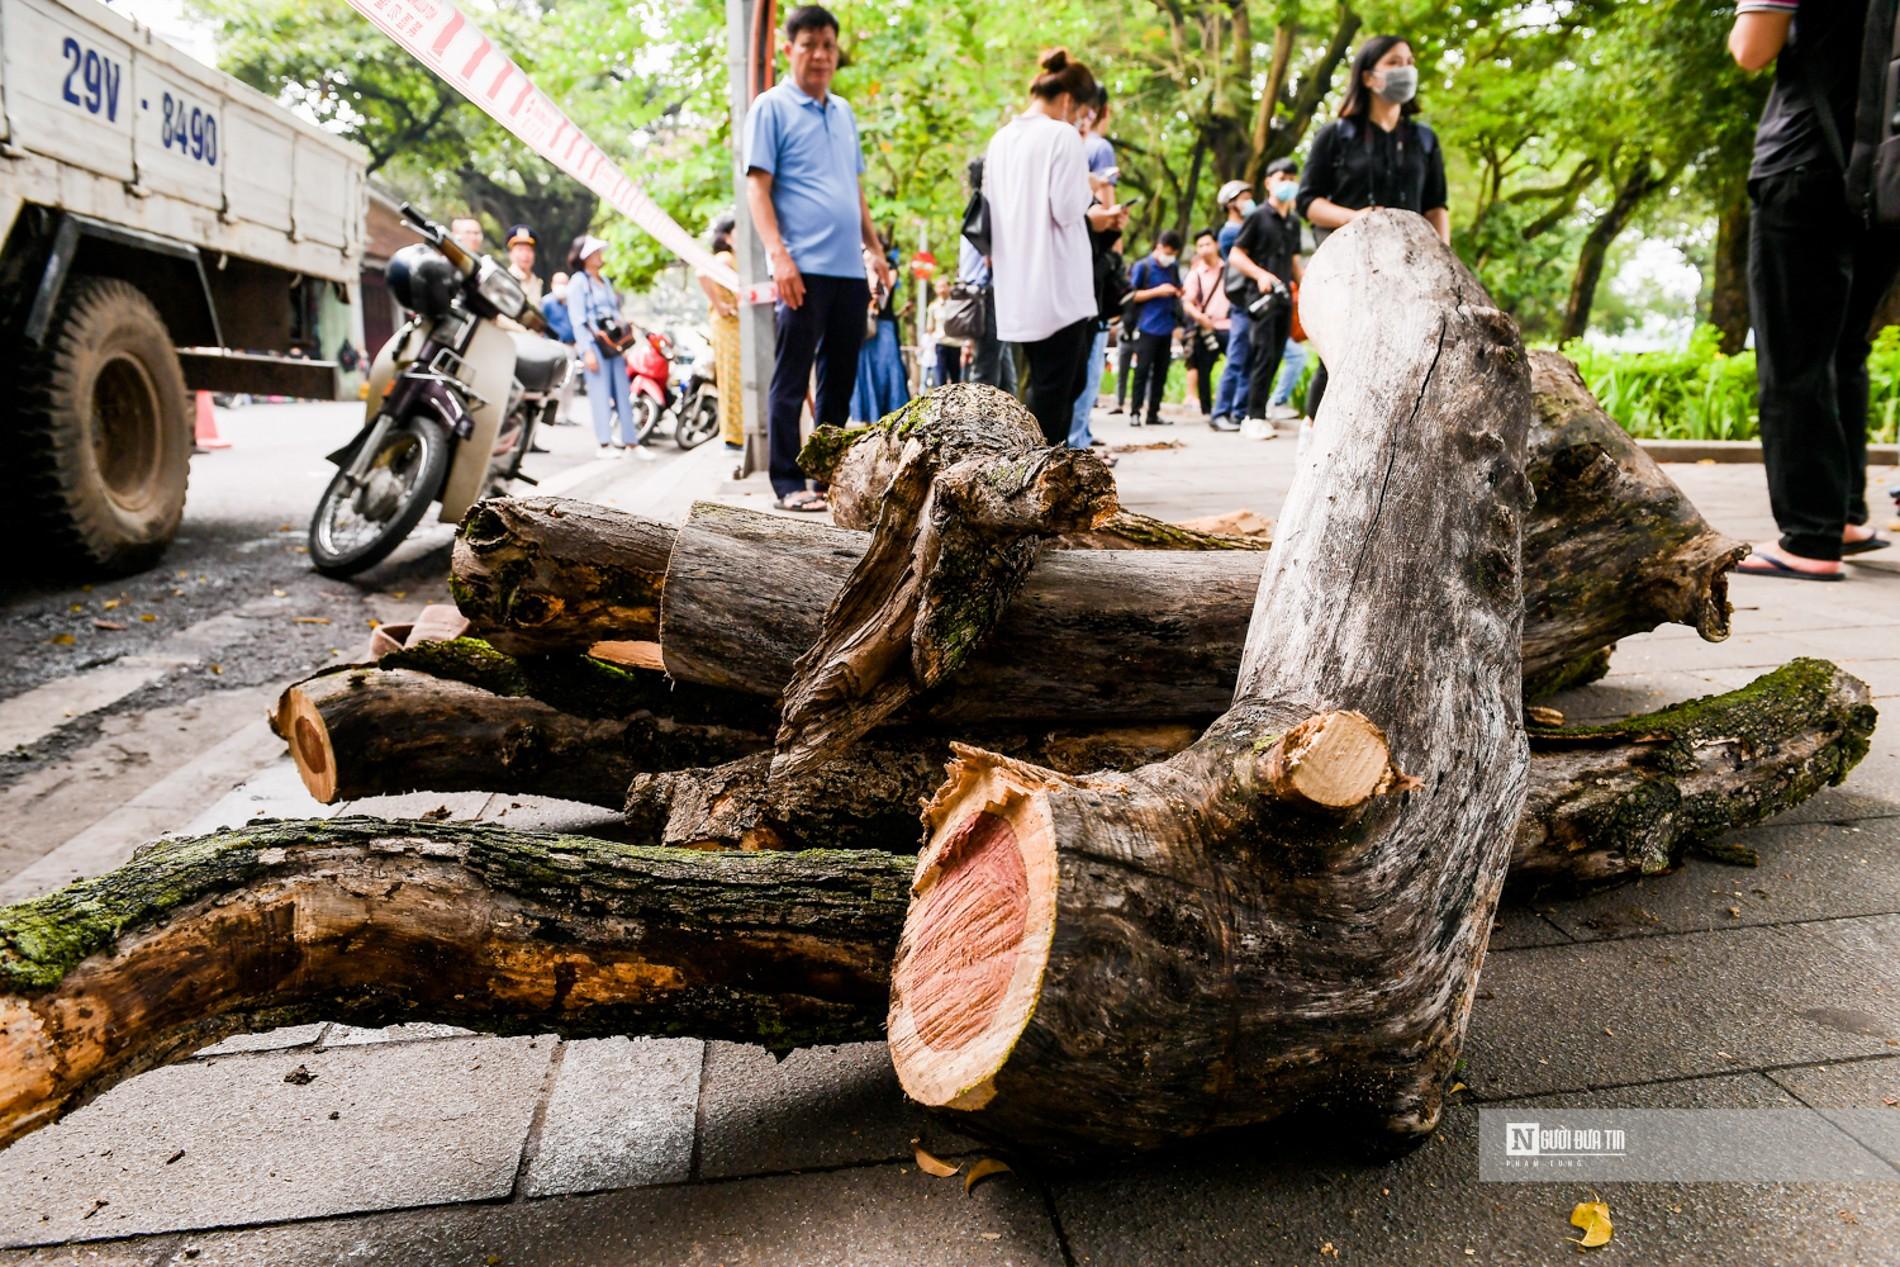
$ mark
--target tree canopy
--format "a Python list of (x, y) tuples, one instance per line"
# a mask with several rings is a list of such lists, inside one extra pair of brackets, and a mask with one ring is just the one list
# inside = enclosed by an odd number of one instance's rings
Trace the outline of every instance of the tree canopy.
[[(1588, 328), (1612, 248), (1633, 229), (1680, 242), (1704, 270), (1707, 310), (1735, 346), (1747, 327), (1740, 292), (1747, 158), (1767, 79), (1737, 71), (1723, 48), (1733, 7), (1683, 0), (1091, 0), (1004, 4), (988, 0), (838, 0), (842, 59), (835, 90), (853, 104), (862, 127), (872, 214), (906, 254), (926, 244), (945, 257), (966, 197), (965, 164), (1020, 104), (1040, 51), (1061, 44), (1091, 66), (1111, 94), (1110, 127), (1127, 191), (1144, 194), (1132, 231), (1138, 245), (1166, 226), (1186, 230), (1216, 219), (1212, 191), (1232, 177), (1257, 182), (1271, 158), (1301, 153), (1339, 101), (1353, 50), (1372, 33), (1404, 34), (1421, 63), (1421, 101), (1447, 152), (1454, 244), (1533, 338), (1573, 337)], [(366, 146), (378, 178), (445, 214), (472, 206), (496, 232), (515, 218), (535, 222), (548, 243), (592, 227), (617, 243), (616, 272), (637, 286), (666, 262), (666, 253), (439, 83), (339, 0), (192, 0), (218, 26), (223, 67)], [(473, 17), (683, 224), (697, 232), (733, 203), (723, 0), (463, 0)]]

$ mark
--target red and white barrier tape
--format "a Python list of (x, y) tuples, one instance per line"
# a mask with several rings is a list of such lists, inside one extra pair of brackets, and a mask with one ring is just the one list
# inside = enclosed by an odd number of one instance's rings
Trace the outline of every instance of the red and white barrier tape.
[(481, 29), (448, 0), (349, 0), (352, 6), (445, 81), (513, 133), (540, 156), (562, 169), (703, 274), (738, 294), (741, 303), (770, 302), (775, 293), (770, 282), (742, 288), (735, 271), (719, 261), (636, 185), (620, 166), (571, 121)]

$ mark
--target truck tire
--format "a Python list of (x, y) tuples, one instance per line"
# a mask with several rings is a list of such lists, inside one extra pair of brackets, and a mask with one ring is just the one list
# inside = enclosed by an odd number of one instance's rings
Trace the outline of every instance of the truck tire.
[(124, 575), (153, 565), (176, 534), (185, 501), (192, 436), (187, 387), (166, 326), (151, 302), (135, 287), (115, 279), (80, 277), (69, 282), (39, 357), (29, 358), (19, 382), (13, 442), (24, 474), (23, 521), (46, 563), (91, 574)]

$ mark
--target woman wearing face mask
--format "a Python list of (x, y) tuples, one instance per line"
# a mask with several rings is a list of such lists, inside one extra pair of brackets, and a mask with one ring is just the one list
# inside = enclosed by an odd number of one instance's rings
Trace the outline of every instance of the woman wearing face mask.
[[(1359, 49), (1338, 118), (1321, 128), (1314, 138), (1297, 206), (1321, 237), (1377, 207), (1411, 210), (1424, 216), (1445, 243), (1450, 241), (1450, 231), (1443, 152), (1432, 129), (1416, 120), (1418, 73), (1412, 49), (1402, 37), (1386, 35), (1370, 39)], [(1316, 417), (1327, 373), (1322, 363), (1309, 390), (1307, 416)]]
[(1073, 124), (1080, 107), (1097, 99), (1098, 85), (1089, 69), (1060, 48), (1046, 55), (1031, 86), (1029, 107), (991, 138), (985, 157), (983, 190), (991, 225), (991, 259), (998, 339), (1021, 344), (1031, 371), (1027, 404), (1050, 445), (1067, 443), (1075, 403), (1092, 368), (1087, 358), (1098, 310), (1088, 228), (1100, 231), (1125, 226), (1126, 211), (1113, 205), (1092, 205), (1098, 192), (1111, 204), (1113, 195), (1106, 180), (1091, 183), (1083, 142)]

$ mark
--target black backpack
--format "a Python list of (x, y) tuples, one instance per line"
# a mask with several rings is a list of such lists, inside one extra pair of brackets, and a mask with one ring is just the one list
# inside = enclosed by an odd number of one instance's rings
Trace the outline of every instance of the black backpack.
[(1886, 226), (1900, 225), (1900, 0), (1869, 0), (1864, 27), (1851, 145), (1841, 136), (1823, 84), (1818, 79), (1827, 69), (1804, 61), (1817, 120), (1826, 145), (1844, 173), (1846, 204), (1865, 223)]

